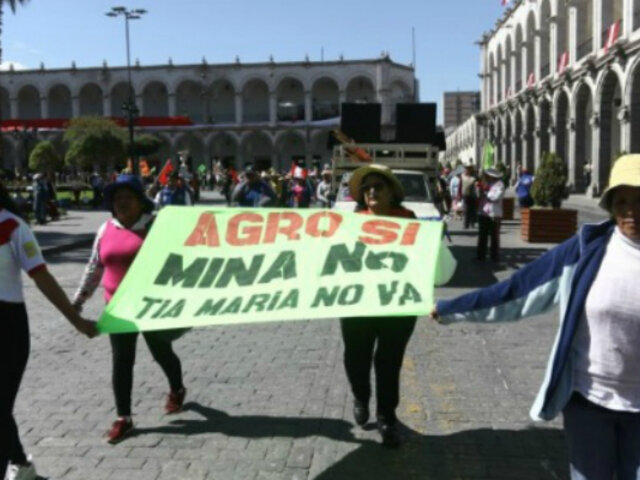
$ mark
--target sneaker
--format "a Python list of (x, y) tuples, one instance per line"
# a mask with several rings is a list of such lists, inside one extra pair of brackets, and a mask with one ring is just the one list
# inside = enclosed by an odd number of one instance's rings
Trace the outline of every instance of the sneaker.
[(369, 418), (369, 409), (367, 404), (358, 400), (354, 400), (353, 407), (353, 413), (355, 422), (359, 426), (365, 426)]
[(32, 461), (28, 461), (27, 464), (22, 465), (18, 465), (10, 464), (7, 470), (6, 480), (36, 480), (38, 476), (36, 472), (35, 466)]
[(123, 418), (118, 418), (113, 424), (107, 436), (109, 444), (116, 444), (123, 440), (132, 433), (134, 428), (132, 420)]
[(180, 412), (182, 410), (187, 389), (183, 388), (177, 391), (172, 391), (168, 394), (167, 399), (165, 406), (165, 412), (168, 414), (172, 414)]
[(395, 423), (393, 424), (379, 421), (377, 427), (380, 434), (382, 438), (382, 445), (388, 448), (396, 448), (400, 446), (401, 442), (400, 436), (397, 430)]

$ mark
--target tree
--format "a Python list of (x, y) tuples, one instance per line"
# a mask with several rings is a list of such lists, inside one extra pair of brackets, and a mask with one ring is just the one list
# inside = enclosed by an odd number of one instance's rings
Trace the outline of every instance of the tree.
[(63, 139), (70, 144), (65, 159), (65, 163), (86, 170), (96, 167), (103, 171), (110, 167), (124, 165), (126, 158), (126, 132), (110, 119), (102, 117), (89, 116), (75, 118), (70, 121)]
[(56, 150), (55, 147), (51, 141), (41, 141), (35, 146), (30, 155), (29, 160), (29, 168), (36, 171), (49, 174), (50, 178), (53, 178), (53, 173), (61, 168), (64, 164), (62, 159)]
[(555, 153), (544, 153), (539, 166), (535, 174), (535, 178), (531, 188), (531, 194), (536, 205), (543, 207), (550, 206), (554, 208), (560, 208), (563, 200), (567, 197), (567, 186), (568, 174), (567, 167), (563, 160)]
[[(163, 143), (161, 139), (154, 135), (150, 134), (142, 134), (134, 137), (134, 154), (138, 156), (146, 156), (151, 155), (156, 152), (160, 149)], [(128, 148), (128, 141), (127, 146)]]

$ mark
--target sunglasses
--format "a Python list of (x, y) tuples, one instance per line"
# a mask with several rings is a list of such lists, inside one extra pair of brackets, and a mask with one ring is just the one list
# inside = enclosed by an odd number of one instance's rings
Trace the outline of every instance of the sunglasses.
[(369, 191), (373, 189), (378, 192), (383, 190), (388, 186), (383, 182), (375, 182), (377, 183), (364, 184), (360, 186), (360, 190), (361, 192), (365, 192)]

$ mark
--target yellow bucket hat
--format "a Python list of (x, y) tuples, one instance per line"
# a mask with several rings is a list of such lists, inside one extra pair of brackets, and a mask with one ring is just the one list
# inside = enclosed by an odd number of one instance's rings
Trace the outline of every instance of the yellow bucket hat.
[(375, 164), (371, 164), (359, 168), (355, 170), (349, 180), (349, 190), (351, 197), (357, 201), (361, 201), (362, 193), (360, 187), (364, 178), (371, 173), (379, 174), (389, 180), (392, 190), (396, 197), (400, 203), (404, 198), (404, 190), (398, 178), (393, 173), (390, 168), (384, 165)]
[(640, 154), (627, 154), (617, 159), (614, 164), (611, 170), (609, 182), (607, 189), (603, 193), (598, 206), (610, 212), (610, 208), (613, 191), (617, 188), (623, 186), (640, 187)]

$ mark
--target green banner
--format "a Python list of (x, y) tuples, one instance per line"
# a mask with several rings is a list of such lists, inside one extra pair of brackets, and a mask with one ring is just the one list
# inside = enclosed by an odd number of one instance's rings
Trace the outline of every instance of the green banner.
[(443, 227), (442, 222), (371, 216), (347, 212), (307, 209), (255, 209), (169, 206), (162, 209), (132, 266), (99, 320), (98, 327), (102, 333), (112, 333), (210, 325), (360, 316), (426, 315), (433, 306), (433, 290)]

